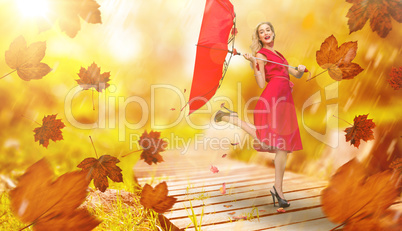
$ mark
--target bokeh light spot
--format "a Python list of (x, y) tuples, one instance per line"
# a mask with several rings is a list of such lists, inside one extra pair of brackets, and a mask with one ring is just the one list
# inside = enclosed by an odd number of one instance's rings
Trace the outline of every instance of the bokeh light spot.
[(28, 17), (41, 17), (39, 16), (45, 17), (49, 10), (49, 4), (47, 0), (16, 0), (16, 2), (23, 16)]

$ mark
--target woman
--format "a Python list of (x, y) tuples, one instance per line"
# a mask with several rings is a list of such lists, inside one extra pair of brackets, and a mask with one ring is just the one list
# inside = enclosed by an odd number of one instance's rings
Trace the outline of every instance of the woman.
[(232, 123), (240, 127), (250, 134), (257, 142), (253, 145), (257, 151), (270, 152), (276, 153), (274, 162), (275, 166), (275, 182), (273, 187), (270, 191), (275, 205), (275, 198), (277, 199), (280, 207), (287, 207), (291, 205), (284, 198), (282, 187), (283, 178), (286, 164), (287, 154), (293, 151), (301, 150), (302, 146), (293, 99), (291, 93), (293, 84), (289, 81), (289, 73), (297, 78), (301, 78), (305, 70), (305, 66), (299, 64), (297, 70), (262, 60), (267, 60), (288, 65), (287, 61), (278, 51), (274, 50), (275, 30), (270, 22), (263, 22), (258, 25), (252, 37), (252, 43), (251, 47), (254, 57), (249, 54), (245, 54), (244, 58), (251, 62), (254, 72), (255, 79), (259, 88), (264, 88), (266, 82), (268, 82), (256, 105), (254, 112), (254, 126), (243, 121), (237, 117), (237, 113), (230, 111), (230, 114), (219, 110), (215, 117), (215, 122), (224, 121)]

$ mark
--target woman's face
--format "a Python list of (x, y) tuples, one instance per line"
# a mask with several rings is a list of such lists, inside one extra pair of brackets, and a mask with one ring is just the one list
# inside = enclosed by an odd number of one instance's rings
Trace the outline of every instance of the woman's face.
[(266, 44), (270, 44), (272, 43), (274, 38), (274, 34), (270, 26), (266, 24), (262, 24), (258, 29), (257, 31), (259, 36), (259, 40), (261, 41), (263, 45)]

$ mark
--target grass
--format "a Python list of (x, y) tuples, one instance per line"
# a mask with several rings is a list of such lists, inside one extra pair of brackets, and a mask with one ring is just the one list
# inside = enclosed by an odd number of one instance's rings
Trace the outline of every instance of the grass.
[[(185, 210), (186, 210), (191, 221), (194, 226), (195, 230), (197, 231), (201, 231), (202, 225), (202, 219), (204, 215), (204, 207), (203, 205), (201, 213), (200, 215), (200, 219), (198, 223), (197, 217), (195, 213), (190, 199), (189, 201), (190, 205), (191, 215), (188, 209), (184, 205)], [(185, 228), (187, 228), (192, 224), (190, 224)]]

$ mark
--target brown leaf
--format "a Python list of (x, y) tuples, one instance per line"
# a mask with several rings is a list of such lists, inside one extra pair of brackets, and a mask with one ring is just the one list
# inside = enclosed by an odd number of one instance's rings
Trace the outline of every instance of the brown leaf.
[(372, 31), (377, 33), (380, 37), (385, 38), (392, 29), (391, 16), (400, 23), (402, 22), (402, 4), (400, 0), (380, 0), (382, 1), (374, 0), (369, 1), (357, 0), (346, 0), (346, 2), (353, 3), (353, 6), (349, 10), (347, 14), (350, 33), (357, 31), (362, 29), (366, 23), (369, 18)]
[(65, 127), (64, 123), (60, 119), (56, 119), (57, 114), (53, 115), (49, 115), (44, 117), (42, 121), (43, 121), (42, 127), (38, 127), (33, 130), (34, 134), (35, 142), (37, 141), (45, 147), (47, 148), (50, 139), (54, 141), (61, 140), (63, 140), (62, 132), (61, 129)]
[(148, 209), (152, 209), (156, 212), (159, 213), (163, 213), (167, 211), (172, 208), (175, 203), (176, 203), (177, 199), (172, 196), (168, 196), (168, 189), (167, 185), (165, 181), (163, 181), (163, 182), (159, 184), (154, 188), (148, 184), (145, 184), (142, 191), (141, 196), (140, 202), (144, 207)]
[(391, 163), (389, 167), (395, 171), (396, 172), (402, 175), (402, 158), (398, 158), (396, 159)]
[(394, 90), (400, 90), (398, 89), (402, 88), (402, 67), (397, 68), (393, 67), (389, 75), (391, 77), (388, 81), (392, 88), (394, 88)]
[(358, 148), (360, 144), (360, 139), (362, 139), (367, 142), (369, 140), (373, 140), (374, 138), (373, 132), (371, 129), (375, 128), (375, 124), (371, 119), (367, 119), (368, 114), (366, 115), (358, 115), (360, 116), (354, 118), (354, 123), (353, 127), (349, 127), (344, 130), (346, 132), (345, 137), (346, 135), (346, 142), (351, 141), (351, 145), (353, 144), (354, 146)]
[(109, 185), (107, 177), (109, 177), (112, 181), (117, 182), (123, 182), (122, 173), (121, 174), (122, 169), (115, 165), (120, 162), (117, 158), (109, 155), (102, 155), (99, 159), (91, 158), (87, 158), (82, 161), (77, 167), (82, 168), (82, 171), (86, 172), (87, 176), (87, 180), (91, 181), (93, 178), (95, 187), (99, 189), (101, 192), (105, 192)]
[(396, 180), (391, 171), (380, 172), (374, 175), (368, 176), (364, 167), (355, 158), (344, 165), (340, 167), (330, 181), (328, 187), (323, 190), (321, 196), (323, 212), (327, 215), (328, 219), (335, 223), (346, 223), (346, 226), (357, 222), (364, 223), (370, 219), (382, 213), (391, 205), (395, 202), (399, 194), (396, 185)]
[(160, 137), (160, 132), (151, 131), (149, 134), (145, 130), (144, 132), (140, 138), (139, 143), (139, 144), (143, 149), (142, 153), (141, 154), (141, 159), (145, 159), (143, 160), (150, 165), (153, 163), (157, 164), (163, 161), (163, 157), (158, 153), (165, 151), (165, 148), (167, 144), (167, 142), (162, 139), (158, 138)]
[(358, 64), (350, 62), (355, 58), (357, 49), (357, 42), (349, 42), (345, 43), (338, 47), (338, 43), (335, 37), (331, 34), (322, 44), (320, 48), (316, 53), (316, 58), (317, 62), (322, 68), (327, 70), (331, 78), (335, 80), (339, 81), (343, 79), (353, 79), (357, 75), (363, 70)]
[(48, 163), (44, 158), (28, 168), (24, 174), (20, 178), (16, 188), (10, 192), (11, 204), (11, 208), (14, 214), (18, 217), (25, 223), (33, 224), (35, 230), (91, 230), (97, 226), (100, 222), (93, 217), (85, 210), (77, 209), (86, 198), (89, 181), (85, 180), (85, 175), (77, 171), (64, 174), (53, 181), (54, 175)]
[(9, 67), (16, 70), (19, 77), (25, 81), (29, 81), (33, 79), (41, 79), (51, 71), (51, 68), (47, 64), (39, 62), (44, 58), (46, 49), (46, 42), (36, 42), (32, 44), (28, 47), (26, 41), (23, 36), (18, 36), (10, 45), (9, 49), (5, 53), (5, 61)]
[(94, 63), (90, 66), (89, 66), (87, 70), (84, 68), (82, 66), (78, 75), (81, 79), (76, 79), (77, 83), (85, 90), (87, 90), (91, 88), (92, 87), (98, 91), (98, 92), (102, 92), (104, 88), (105, 89), (111, 85), (107, 82), (110, 81), (110, 72), (105, 72), (101, 74), (100, 71), (100, 67), (99, 67)]

